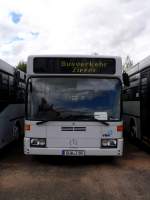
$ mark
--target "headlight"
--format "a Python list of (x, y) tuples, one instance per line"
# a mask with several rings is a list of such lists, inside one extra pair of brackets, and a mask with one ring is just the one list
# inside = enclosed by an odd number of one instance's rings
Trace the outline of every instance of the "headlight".
[(101, 139), (101, 147), (104, 148), (117, 148), (117, 139)]
[(30, 141), (30, 146), (33, 147), (46, 147), (46, 138), (31, 138)]

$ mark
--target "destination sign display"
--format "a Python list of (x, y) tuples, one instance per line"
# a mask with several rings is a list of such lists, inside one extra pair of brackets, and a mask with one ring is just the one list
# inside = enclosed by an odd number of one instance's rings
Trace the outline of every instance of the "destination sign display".
[(35, 57), (33, 61), (33, 69), (34, 73), (39, 73), (46, 74), (50, 73), (51, 74), (114, 74), (116, 70), (116, 64), (115, 59), (109, 58), (92, 58), (74, 57)]

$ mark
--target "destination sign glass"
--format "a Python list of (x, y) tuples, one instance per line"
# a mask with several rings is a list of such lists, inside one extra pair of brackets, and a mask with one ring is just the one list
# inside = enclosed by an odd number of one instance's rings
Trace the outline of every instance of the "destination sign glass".
[(116, 70), (116, 64), (115, 59), (109, 58), (92, 58), (74, 57), (37, 57), (39, 58), (34, 58), (33, 63), (33, 69), (34, 73), (39, 73), (46, 74), (48, 73), (53, 74), (114, 74)]

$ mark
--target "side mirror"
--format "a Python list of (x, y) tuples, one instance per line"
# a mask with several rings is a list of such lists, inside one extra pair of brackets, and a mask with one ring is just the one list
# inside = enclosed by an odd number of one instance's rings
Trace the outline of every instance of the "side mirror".
[(123, 75), (123, 81), (124, 85), (128, 87), (129, 85), (130, 87), (130, 83), (129, 76), (124, 70), (122, 77)]

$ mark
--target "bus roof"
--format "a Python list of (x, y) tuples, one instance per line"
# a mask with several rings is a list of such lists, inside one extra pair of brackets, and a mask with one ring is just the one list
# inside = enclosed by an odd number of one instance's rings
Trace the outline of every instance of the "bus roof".
[(0, 60), (0, 70), (1, 70), (8, 73), (13, 75), (14, 73), (14, 67), (7, 63), (1, 59)]
[(14, 75), (14, 73), (16, 70), (20, 72), (20, 79), (24, 80), (25, 78), (25, 73), (18, 69), (17, 69), (3, 60), (1, 58), (0, 60), (0, 71), (3, 71), (9, 74)]
[(40, 54), (42, 55), (38, 54), (36, 55), (32, 55), (28, 56), (28, 60), (29, 58), (38, 57), (63, 57), (61, 58), (65, 57), (63, 58), (68, 57), (69, 58), (70, 57), (75, 58), (73, 57), (86, 58), (114, 58), (114, 59), (118, 58), (122, 59), (121, 58), (120, 56), (116, 56), (102, 55), (94, 55), (90, 54), (92, 55), (84, 54)]
[(145, 69), (146, 68), (150, 66), (150, 56), (148, 56), (142, 60), (125, 71), (129, 74), (127, 75), (130, 75), (140, 72), (140, 71)]

